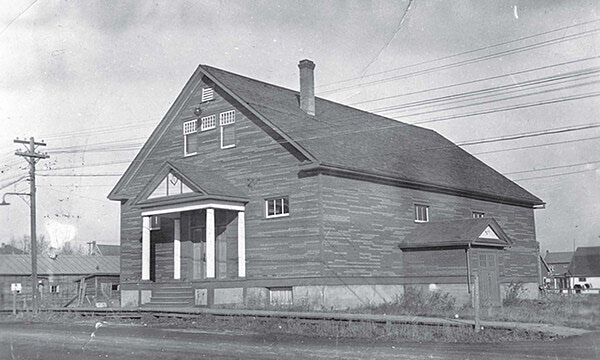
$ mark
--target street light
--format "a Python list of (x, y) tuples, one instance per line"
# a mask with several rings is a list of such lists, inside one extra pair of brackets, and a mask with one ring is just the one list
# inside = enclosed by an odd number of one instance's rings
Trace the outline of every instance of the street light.
[[(31, 238), (32, 276), (32, 310), (34, 314), (37, 312), (37, 295), (38, 290), (37, 285), (38, 281), (37, 266), (37, 253), (35, 217), (35, 204), (32, 200), (30, 203), (31, 233), (30, 239)], [(6, 200), (6, 195), (25, 196), (31, 196), (31, 193), (6, 192), (8, 193), (3, 194), (2, 201), (0, 204), (0, 206), (11, 205)]]

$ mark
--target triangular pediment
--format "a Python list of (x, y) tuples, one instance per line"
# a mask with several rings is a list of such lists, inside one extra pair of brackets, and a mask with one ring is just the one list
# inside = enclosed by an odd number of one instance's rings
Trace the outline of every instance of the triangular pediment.
[(500, 240), (500, 239), (494, 230), (488, 225), (485, 229), (480, 235), (479, 238), (482, 239), (487, 239)]
[(165, 197), (180, 195), (194, 192), (185, 182), (176, 175), (171, 172), (169, 172), (163, 179), (154, 189), (146, 199), (151, 199)]

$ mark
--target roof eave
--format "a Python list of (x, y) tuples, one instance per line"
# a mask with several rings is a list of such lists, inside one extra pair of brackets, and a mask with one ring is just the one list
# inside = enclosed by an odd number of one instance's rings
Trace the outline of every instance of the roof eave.
[(363, 180), (381, 182), (397, 186), (454, 195), (495, 202), (531, 208), (545, 204), (542, 200), (536, 197), (539, 202), (527, 200), (496, 196), (489, 194), (467, 190), (454, 188), (430, 183), (413, 181), (383, 174), (329, 164), (314, 162), (300, 165), (299, 175), (305, 175), (309, 176), (313, 173), (319, 173), (336, 176), (348, 177)]

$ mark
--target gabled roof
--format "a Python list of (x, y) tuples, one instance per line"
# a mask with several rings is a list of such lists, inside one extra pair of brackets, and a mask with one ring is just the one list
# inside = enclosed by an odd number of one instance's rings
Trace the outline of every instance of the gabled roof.
[(549, 265), (565, 263), (566, 264), (570, 263), (573, 256), (574, 252), (570, 251), (572, 252), (547, 252), (547, 253), (544, 259)]
[(600, 276), (600, 245), (595, 247), (578, 247), (575, 252), (568, 268), (568, 273), (574, 276), (591, 277)]
[(185, 194), (171, 196), (174, 197), (221, 197), (242, 199), (246, 199), (246, 193), (236, 187), (223, 177), (217, 172), (210, 169), (197, 166), (182, 162), (172, 161), (167, 161), (139, 194), (136, 202), (141, 204), (158, 202), (166, 198), (147, 199), (148, 196), (163, 179), (170, 173), (176, 176), (186, 185), (190, 187), (193, 192)]
[(201, 64), (172, 107), (111, 193), (108, 198), (119, 199), (119, 191), (130, 180), (152, 148), (181, 109), (182, 103), (193, 89), (193, 82), (205, 76), (243, 105), (277, 135), (280, 142), (292, 146), (316, 167), (376, 176), (396, 181), (401, 185), (422, 187), (434, 191), (439, 191), (525, 206), (540, 205), (544, 202), (434, 131), (400, 122), (316, 97), (316, 116), (307, 115), (299, 108), (299, 92), (263, 82)]
[[(60, 255), (53, 260), (47, 256), (38, 256), (38, 266), (37, 270), (39, 275), (85, 275), (94, 274), (119, 275), (120, 271), (120, 256), (97, 256), (75, 255)], [(31, 255), (0, 255), (0, 275), (31, 275)]]
[(97, 244), (96, 246), (98, 250), (99, 254), (97, 255), (106, 256), (120, 256), (120, 247), (119, 245), (115, 245)]
[(417, 224), (416, 229), (411, 232), (399, 245), (402, 250), (415, 249), (461, 247), (476, 246), (502, 248), (509, 247), (512, 243), (508, 237), (493, 218), (471, 218), (465, 219), (446, 221), (421, 223)]

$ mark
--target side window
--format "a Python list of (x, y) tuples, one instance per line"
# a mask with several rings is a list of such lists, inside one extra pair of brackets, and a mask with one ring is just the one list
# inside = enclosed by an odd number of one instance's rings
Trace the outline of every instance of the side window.
[(200, 132), (210, 130), (216, 128), (216, 116), (214, 115), (209, 115), (211, 116), (203, 117), (202, 116), (201, 121)]
[(473, 211), (472, 214), (472, 218), (483, 218), (485, 215), (485, 213), (481, 212)]
[(219, 116), (221, 131), (221, 149), (235, 147), (236, 134), (235, 133), (235, 110), (231, 110), (220, 114)]
[(193, 121), (188, 121), (183, 124), (184, 148), (184, 156), (189, 156), (197, 154), (198, 143), (197, 128), (197, 120), (191, 120)]
[(423, 205), (415, 204), (415, 221), (418, 222), (428, 222), (429, 220), (429, 214), (428, 209), (429, 211), (429, 206)]
[(289, 197), (282, 197), (278, 198), (269, 199), (265, 200), (265, 208), (266, 206), (265, 213), (267, 218), (273, 218), (278, 217), (289, 216)]

